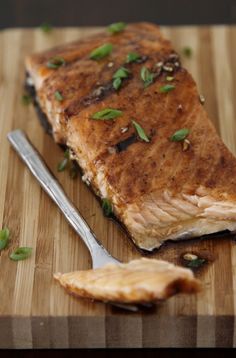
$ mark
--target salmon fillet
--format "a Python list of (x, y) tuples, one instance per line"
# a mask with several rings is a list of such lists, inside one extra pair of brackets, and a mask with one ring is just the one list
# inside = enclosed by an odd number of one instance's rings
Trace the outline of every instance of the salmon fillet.
[[(147, 23), (129, 24), (121, 33), (113, 34), (106, 31), (60, 47), (29, 56), (26, 60), (26, 68), (28, 75), (28, 84), (35, 89), (37, 102), (52, 127), (53, 136), (56, 142), (68, 146), (72, 158), (77, 161), (84, 174), (83, 179), (93, 188), (97, 195), (110, 201), (114, 214), (126, 228), (136, 245), (142, 249), (151, 250), (159, 247), (167, 240), (187, 239), (226, 230), (236, 231), (236, 160), (220, 139), (205, 110), (193, 79), (186, 69), (182, 68), (178, 55), (173, 49), (170, 42), (163, 37), (158, 26)], [(100, 59), (91, 58), (91, 52), (105, 44), (112, 44), (112, 49), (108, 55)], [(106, 109), (119, 111), (119, 116), (112, 120), (93, 119), (95, 115)], [(115, 73), (122, 67), (123, 71), (119, 89), (114, 88)], [(62, 64), (57, 68), (48, 68), (48, 63), (56, 58)], [(140, 54), (135, 61), (127, 63), (126, 58), (129, 53)], [(179, 131), (186, 131), (184, 139), (172, 137)], [(133, 121), (142, 127), (139, 132)], [(56, 91), (61, 97), (55, 96)]]
[(104, 267), (92, 270), (77, 271), (64, 274), (58, 273), (53, 276), (58, 280), (63, 287), (70, 293), (80, 297), (84, 297), (104, 301), (131, 303), (155, 302), (166, 299), (178, 293), (197, 293), (200, 289), (200, 284), (198, 280), (194, 278), (192, 271), (188, 269), (179, 267), (165, 261), (143, 258), (116, 265), (117, 264), (108, 264)]

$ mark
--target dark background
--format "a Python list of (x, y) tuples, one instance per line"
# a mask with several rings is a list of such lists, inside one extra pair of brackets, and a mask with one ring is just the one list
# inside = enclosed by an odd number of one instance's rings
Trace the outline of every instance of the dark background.
[(151, 21), (155, 23), (172, 25), (181, 24), (221, 24), (225, 23), (229, 24), (236, 23), (236, 0), (115, 0), (38, 0), (0, 0), (0, 28), (13, 27), (21, 27), (38, 26), (45, 21), (55, 26), (79, 26), (106, 25), (112, 22), (121, 21), (132, 22), (145, 20), (146, 21)]

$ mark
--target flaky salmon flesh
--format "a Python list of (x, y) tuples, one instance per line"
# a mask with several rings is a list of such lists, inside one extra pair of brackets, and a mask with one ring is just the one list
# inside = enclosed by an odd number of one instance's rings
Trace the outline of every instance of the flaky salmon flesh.
[(102, 301), (106, 301), (128, 303), (139, 303), (156, 302), (164, 300), (178, 293), (183, 293), (190, 294), (199, 292), (201, 286), (198, 280), (194, 278), (192, 271), (188, 269), (176, 266), (165, 261), (152, 259), (141, 258), (128, 263), (116, 264), (108, 264), (100, 269), (77, 271), (64, 274), (58, 273), (53, 276), (67, 291), (75, 296), (89, 298)]
[(142, 249), (151, 250), (159, 247), (167, 240), (187, 239), (226, 230), (236, 231), (236, 160), (220, 139), (204, 108), (202, 99), (197, 91), (196, 84), (188, 71), (181, 66), (179, 56), (173, 49), (170, 42), (162, 36), (158, 26), (147, 23), (129, 24), (124, 30), (114, 34), (106, 30), (81, 40), (30, 56), (26, 59), (26, 68), (28, 75), (28, 84), (35, 88), (37, 102), (51, 124), (54, 139), (57, 143), (65, 145), (70, 149), (71, 157), (76, 160), (84, 173), (83, 178), (102, 199), (106, 199), (111, 204), (114, 215), (123, 223), (136, 245)]

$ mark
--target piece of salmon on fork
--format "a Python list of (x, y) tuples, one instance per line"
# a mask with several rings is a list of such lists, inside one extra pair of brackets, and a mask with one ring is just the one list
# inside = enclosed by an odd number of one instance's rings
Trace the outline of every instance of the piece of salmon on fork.
[(86, 183), (92, 186), (97, 195), (109, 202), (117, 218), (123, 223), (131, 237), (138, 247), (148, 250), (160, 247), (167, 240), (187, 239), (226, 230), (236, 231), (236, 160), (220, 139), (203, 106), (204, 99), (199, 94), (194, 81), (188, 71), (181, 66), (179, 56), (173, 49), (169, 41), (162, 36), (159, 27), (146, 23), (130, 24), (121, 31), (115, 34), (106, 30), (90, 37), (37, 54), (28, 57), (26, 61), (27, 79), (29, 86), (34, 87), (38, 104), (52, 128), (53, 137), (57, 143), (66, 145), (70, 150), (71, 158), (77, 161), (83, 172)]

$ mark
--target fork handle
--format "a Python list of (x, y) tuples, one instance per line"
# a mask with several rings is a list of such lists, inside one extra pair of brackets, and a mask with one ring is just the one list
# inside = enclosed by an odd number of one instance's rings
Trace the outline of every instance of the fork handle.
[(48, 168), (37, 151), (32, 145), (22, 130), (18, 129), (8, 133), (7, 137), (13, 147), (39, 182), (42, 187), (57, 205), (65, 216), (68, 221), (84, 242), (90, 252), (93, 262), (93, 267), (98, 267), (103, 264), (105, 260), (115, 260), (106, 250), (96, 238), (94, 234), (82, 216), (80, 215), (75, 207), (68, 198), (60, 185)]

